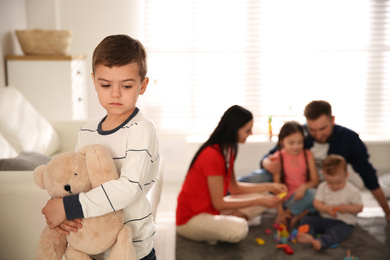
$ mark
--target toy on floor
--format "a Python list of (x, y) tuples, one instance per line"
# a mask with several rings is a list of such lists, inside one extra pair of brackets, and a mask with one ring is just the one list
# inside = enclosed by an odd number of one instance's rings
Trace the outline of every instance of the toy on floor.
[(350, 252), (350, 251), (348, 248), (347, 253), (347, 257), (344, 257), (343, 260), (359, 260), (359, 258), (352, 255), (351, 257)]
[(298, 231), (298, 233), (305, 233), (309, 232), (310, 227), (309, 226), (308, 224), (304, 224), (304, 225), (299, 226)]
[(265, 243), (265, 241), (261, 238), (255, 238), (256, 242), (260, 245), (264, 245)]
[(278, 243), (277, 248), (283, 248), (285, 253), (288, 254), (293, 254), (294, 252), (292, 248), (287, 244), (288, 242), (289, 241), (296, 242), (296, 235), (297, 233), (295, 229), (292, 233), (293, 234), (290, 234), (287, 228), (284, 224), (277, 224), (272, 226), (277, 228), (277, 232), (274, 237), (274, 238)]

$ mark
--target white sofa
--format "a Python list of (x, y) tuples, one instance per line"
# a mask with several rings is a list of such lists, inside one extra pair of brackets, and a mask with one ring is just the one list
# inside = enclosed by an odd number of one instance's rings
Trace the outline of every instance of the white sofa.
[[(0, 171), (0, 202), (1, 208), (0, 235), (0, 259), (14, 260), (25, 259), (33, 259), (37, 242), (44, 227), (46, 225), (44, 216), (41, 214), (41, 210), (50, 198), (46, 191), (41, 189), (35, 185), (32, 175), (32, 169), (28, 170), (14, 170)], [(26, 100), (18, 104), (23, 107), (27, 106), (27, 110), (22, 109), (15, 116), (14, 111), (3, 111), (8, 107), (4, 104), (8, 102), (4, 96), (6, 93), (0, 89), (0, 137), (4, 136), (0, 142), (0, 146), (3, 152), (1, 159), (2, 162), (12, 160), (21, 152), (27, 149), (43, 156), (50, 156), (67, 151), (73, 151), (77, 141), (77, 135), (79, 128), (85, 123), (81, 121), (48, 122), (36, 115), (36, 111), (29, 111), (32, 109)], [(162, 182), (162, 160), (160, 160), (160, 170), (156, 181), (148, 196), (152, 204), (155, 218), (157, 208), (160, 198)], [(37, 135), (29, 138), (24, 138), (28, 135), (32, 135), (32, 125), (42, 129), (36, 133)], [(12, 122), (6, 126), (2, 125), (2, 120), (9, 120), (9, 118), (14, 119), (21, 122)], [(43, 148), (39, 145), (46, 142), (44, 139), (48, 137), (48, 133), (54, 136), (49, 138), (51, 143), (46, 143)], [(20, 99), (19, 94), (15, 97), (15, 88), (12, 91), (12, 99)], [(33, 142), (40, 139), (42, 141), (35, 146), (29, 142)], [(9, 145), (8, 153), (4, 155), (6, 145)], [(30, 122), (25, 117), (35, 118)], [(9, 140), (13, 145), (7, 144), (5, 140)], [(27, 132), (18, 135), (17, 131), (21, 132), (25, 131)], [(15, 129), (3, 129), (11, 126)], [(46, 131), (49, 127), (53, 131)], [(37, 136), (40, 134), (44, 136)]]

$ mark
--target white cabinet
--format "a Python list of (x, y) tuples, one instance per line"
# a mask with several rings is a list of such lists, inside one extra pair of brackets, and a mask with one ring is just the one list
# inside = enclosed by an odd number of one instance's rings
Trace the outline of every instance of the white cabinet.
[(82, 120), (87, 118), (87, 104), (86, 75), (86, 64), (84, 55), (75, 55), (71, 56), (7, 56), (7, 65), (8, 85), (16, 87), (44, 117), (50, 121), (77, 120)]

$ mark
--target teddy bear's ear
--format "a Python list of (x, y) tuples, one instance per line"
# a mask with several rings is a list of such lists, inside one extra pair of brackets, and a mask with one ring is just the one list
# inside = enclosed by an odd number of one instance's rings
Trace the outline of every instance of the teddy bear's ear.
[(43, 183), (44, 170), (46, 166), (47, 165), (42, 165), (35, 168), (35, 170), (33, 172), (33, 178), (36, 185), (42, 189), (45, 189), (44, 182)]
[(107, 149), (101, 145), (95, 144), (97, 145), (91, 145), (87, 147), (86, 154), (86, 161), (87, 169), (92, 186), (95, 187), (101, 184), (110, 180), (118, 179), (118, 173), (113, 159), (111, 154), (108, 149)]

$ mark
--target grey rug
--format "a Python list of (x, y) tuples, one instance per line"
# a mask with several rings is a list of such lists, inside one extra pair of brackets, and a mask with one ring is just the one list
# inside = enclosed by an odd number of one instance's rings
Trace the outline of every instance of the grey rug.
[[(276, 231), (272, 226), (275, 216), (266, 214), (262, 216), (262, 220), (261, 225), (250, 227), (248, 235), (246, 239), (236, 244), (223, 243), (221, 242), (215, 245), (208, 245), (207, 243), (190, 241), (178, 235), (176, 237), (176, 260), (196, 260), (200, 259), (205, 260), (248, 260), (259, 259), (282, 260), (286, 259), (295, 260), (343, 260), (347, 255), (347, 250), (350, 250), (351, 254), (359, 258), (359, 260), (381, 260), (390, 259), (390, 226), (383, 217), (363, 218), (358, 218), (358, 224), (349, 238), (341, 243), (338, 247), (319, 251), (312, 249), (311, 245), (287, 242), (295, 252), (291, 255), (285, 254), (284, 250), (276, 247), (277, 244), (273, 237)], [(265, 245), (259, 245), (255, 239), (259, 237), (265, 240)], [(265, 229), (270, 229), (271, 233), (267, 234)]]

